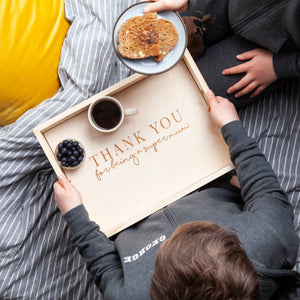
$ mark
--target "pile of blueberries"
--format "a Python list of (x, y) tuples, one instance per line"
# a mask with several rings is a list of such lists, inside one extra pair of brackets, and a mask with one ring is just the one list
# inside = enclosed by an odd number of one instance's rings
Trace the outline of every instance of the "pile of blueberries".
[(71, 168), (76, 167), (83, 161), (84, 155), (84, 151), (77, 141), (69, 140), (64, 140), (64, 141), (58, 144), (56, 156), (62, 167), (69, 167)]

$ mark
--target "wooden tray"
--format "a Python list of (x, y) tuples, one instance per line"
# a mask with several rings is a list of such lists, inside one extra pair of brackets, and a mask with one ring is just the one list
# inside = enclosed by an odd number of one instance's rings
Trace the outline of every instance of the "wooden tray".
[[(163, 207), (227, 172), (233, 168), (228, 154), (228, 150), (221, 136), (220, 131), (211, 121), (207, 111), (207, 105), (204, 96), (208, 88), (198, 69), (187, 50), (182, 60), (170, 71), (159, 75), (149, 76), (136, 74), (99, 93), (35, 128), (34, 132), (54, 169), (57, 175), (65, 174), (80, 191), (91, 219), (98, 223), (102, 231), (110, 236), (131, 225)], [(127, 117), (119, 130), (112, 134), (103, 134), (93, 130), (88, 121), (87, 112), (90, 102), (105, 95), (109, 95), (119, 99), (125, 108), (136, 107), (139, 111), (138, 115)], [(79, 141), (85, 146), (86, 156), (82, 166), (74, 170), (62, 170), (57, 162), (54, 153), (57, 144), (62, 140), (71, 138)]]

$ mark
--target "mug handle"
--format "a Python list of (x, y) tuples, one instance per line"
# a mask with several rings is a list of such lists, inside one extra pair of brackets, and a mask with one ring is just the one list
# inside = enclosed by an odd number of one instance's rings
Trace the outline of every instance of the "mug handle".
[(127, 116), (134, 115), (138, 114), (138, 109), (134, 108), (129, 108), (131, 109), (124, 109), (124, 116)]

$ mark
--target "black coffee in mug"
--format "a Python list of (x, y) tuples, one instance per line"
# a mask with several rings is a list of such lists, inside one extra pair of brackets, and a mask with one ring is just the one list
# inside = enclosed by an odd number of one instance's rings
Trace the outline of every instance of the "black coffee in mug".
[(108, 100), (104, 100), (100, 102), (99, 102), (93, 107), (92, 114), (94, 121), (100, 128), (107, 130), (109, 130), (117, 126), (121, 120), (122, 116), (122, 113), (120, 108), (117, 103)]

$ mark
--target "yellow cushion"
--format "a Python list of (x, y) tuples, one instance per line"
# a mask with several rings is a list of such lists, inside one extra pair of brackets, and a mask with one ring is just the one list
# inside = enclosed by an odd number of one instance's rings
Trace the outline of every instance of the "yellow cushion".
[(61, 49), (64, 38), (69, 27), (69, 23), (66, 21), (64, 13), (64, 0), (0, 0), (0, 126), (4, 126), (13, 122), (27, 110), (34, 107), (46, 99), (54, 95), (57, 91), (60, 85), (57, 72)]

